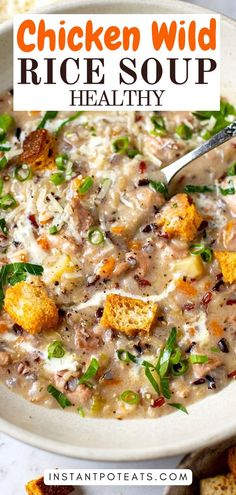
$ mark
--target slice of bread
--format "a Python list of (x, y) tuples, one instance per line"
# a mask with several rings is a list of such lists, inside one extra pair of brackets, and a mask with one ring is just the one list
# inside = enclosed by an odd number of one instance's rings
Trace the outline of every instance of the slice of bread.
[(236, 495), (236, 478), (231, 472), (230, 474), (217, 476), (213, 478), (209, 478), (201, 480), (200, 483), (200, 495)]
[(43, 476), (42, 478), (28, 482), (26, 486), (26, 493), (29, 495), (68, 495), (75, 490), (72, 486), (48, 486), (44, 484)]
[(232, 474), (234, 474), (235, 477), (236, 475), (236, 446), (231, 448), (228, 451), (228, 457), (227, 459), (229, 468)]
[(114, 294), (109, 294), (106, 298), (103, 315), (101, 319), (101, 323), (104, 327), (113, 329), (131, 335), (140, 331), (149, 332), (155, 319), (157, 312), (157, 304), (152, 302), (145, 302), (141, 300), (129, 297), (126, 297)]

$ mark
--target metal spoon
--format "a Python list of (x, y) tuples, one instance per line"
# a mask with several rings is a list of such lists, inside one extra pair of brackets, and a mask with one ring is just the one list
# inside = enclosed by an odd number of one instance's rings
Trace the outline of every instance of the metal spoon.
[(231, 138), (236, 137), (236, 120), (228, 126), (198, 147), (171, 164), (161, 170), (161, 173), (164, 174), (167, 184), (169, 184), (178, 172), (188, 165), (188, 164), (192, 162), (201, 156), (215, 148), (231, 139)]

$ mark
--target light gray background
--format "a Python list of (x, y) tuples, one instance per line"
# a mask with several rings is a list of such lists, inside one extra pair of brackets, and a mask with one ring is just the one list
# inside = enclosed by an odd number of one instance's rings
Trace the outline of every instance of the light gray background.
[[(85, 461), (81, 461), (55, 455), (29, 447), (4, 435), (0, 434), (0, 493), (3, 495), (25, 495), (24, 485), (27, 481), (38, 477), (47, 468), (87, 468), (104, 467), (135, 468), (164, 468), (175, 467), (181, 457), (176, 457), (159, 461), (123, 464), (94, 463)], [(163, 489), (156, 487), (92, 487), (84, 488), (78, 489), (77, 495), (142, 495), (144, 491), (148, 495), (163, 495)], [(236, 0), (188, 0), (194, 4), (201, 5), (225, 14), (236, 19)]]

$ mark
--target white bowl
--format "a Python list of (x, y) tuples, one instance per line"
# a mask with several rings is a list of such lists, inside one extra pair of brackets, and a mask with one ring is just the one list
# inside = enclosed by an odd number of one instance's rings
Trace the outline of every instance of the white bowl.
[[(222, 391), (195, 404), (189, 408), (189, 417), (179, 411), (159, 419), (152, 419), (127, 420), (81, 419), (78, 415), (65, 412), (61, 410), (51, 410), (34, 405), (27, 402), (4, 387), (0, 386), (1, 397), (0, 406), (0, 427), (2, 431), (20, 440), (41, 448), (57, 453), (80, 458), (113, 461), (143, 460), (152, 459), (183, 453), (220, 441), (234, 434), (236, 430), (236, 383), (232, 383)], [(52, 6), (43, 12), (86, 13), (175, 13), (197, 13), (206, 11), (198, 7), (175, 0), (132, 0), (106, 1), (94, 0), (89, 1), (80, 0)], [(221, 30), (222, 40), (222, 77), (221, 82), (222, 94), (235, 104), (236, 100), (235, 67), (236, 39), (236, 23), (222, 16)], [(11, 86), (12, 58), (12, 24), (8, 21), (0, 29), (1, 54), (0, 71), (0, 91)]]

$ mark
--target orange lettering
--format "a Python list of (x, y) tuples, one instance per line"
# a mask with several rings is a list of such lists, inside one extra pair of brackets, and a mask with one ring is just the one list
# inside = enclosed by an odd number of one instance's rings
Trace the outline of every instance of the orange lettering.
[(77, 35), (79, 39), (80, 38), (83, 37), (83, 31), (78, 25), (77, 27), (73, 27), (69, 32), (68, 37), (68, 44), (69, 48), (73, 51), (77, 51), (83, 48), (83, 44), (82, 42), (78, 42), (77, 45), (74, 41), (75, 36)]
[(158, 25), (156, 21), (155, 20), (152, 24), (152, 37), (153, 45), (155, 50), (159, 50), (164, 42), (166, 46), (170, 52), (173, 48), (175, 40), (177, 28), (177, 24), (176, 21), (171, 22), (170, 26), (168, 31), (168, 29), (166, 23), (163, 23), (159, 29)]
[(22, 51), (27, 52), (33, 51), (35, 49), (35, 45), (34, 43), (30, 44), (25, 44), (24, 38), (25, 34), (25, 31), (28, 30), (30, 35), (31, 34), (35, 34), (36, 30), (34, 22), (31, 20), (27, 20), (22, 22), (18, 30), (17, 35), (17, 40), (18, 46)]
[(102, 51), (103, 49), (103, 47), (99, 37), (103, 31), (103, 27), (98, 28), (97, 30), (93, 32), (93, 25), (92, 21), (88, 21), (87, 24), (86, 29), (87, 27), (87, 33), (85, 46), (87, 51), (90, 51), (92, 47), (93, 42), (99, 50)]
[[(208, 28), (203, 28), (200, 30), (198, 39), (199, 45), (202, 50), (206, 51), (210, 49), (215, 50), (216, 48), (216, 20), (212, 18), (210, 22), (210, 27)], [(207, 39), (209, 40), (205, 41), (205, 37), (209, 38)]]
[(123, 47), (126, 51), (130, 49), (130, 43), (131, 45), (130, 39), (131, 35), (133, 38), (132, 49), (135, 51), (137, 51), (140, 41), (140, 32), (138, 28), (137, 27), (127, 28), (129, 27), (124, 27), (123, 32)]
[(42, 20), (39, 22), (38, 33), (38, 49), (39, 51), (43, 51), (45, 47), (45, 39), (48, 38), (49, 40), (49, 47), (51, 51), (54, 51), (55, 50), (56, 42), (56, 38), (55, 31), (52, 29), (45, 29), (45, 24), (44, 20)]
[(106, 31), (104, 37), (105, 46), (110, 50), (114, 50), (118, 49), (121, 45), (121, 42), (116, 40), (120, 39), (119, 38), (120, 34), (120, 30), (119, 28), (115, 26), (110, 26)]

